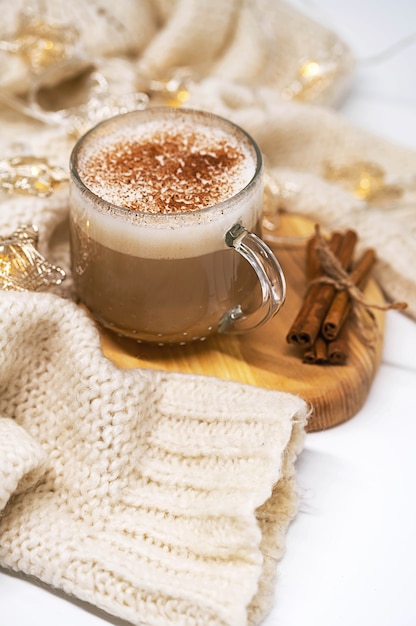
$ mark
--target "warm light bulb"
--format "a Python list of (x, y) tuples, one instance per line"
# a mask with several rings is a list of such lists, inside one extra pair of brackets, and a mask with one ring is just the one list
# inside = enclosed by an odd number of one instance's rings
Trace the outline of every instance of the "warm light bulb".
[(55, 189), (58, 185), (67, 180), (67, 174), (60, 168), (50, 165), (46, 159), (29, 156), (0, 159), (0, 188), (9, 193), (15, 192), (25, 195), (32, 195), (42, 197), (49, 196)]
[(310, 60), (300, 66), (299, 71), (300, 76), (305, 79), (310, 80), (314, 79), (322, 75), (322, 68), (318, 61)]
[(72, 26), (50, 23), (23, 14), (13, 39), (6, 41), (1, 41), (1, 49), (19, 55), (29, 66), (34, 73), (39, 73), (55, 64), (59, 63), (70, 57), (73, 53), (73, 49), (79, 38), (78, 32)]
[(7, 290), (25, 291), (29, 290), (34, 291), (41, 290), (53, 285), (59, 285), (65, 278), (65, 273), (62, 269), (47, 262), (37, 249), (38, 237), (38, 228), (32, 225), (19, 227), (13, 234), (8, 237), (0, 239), (0, 289)]
[(340, 166), (335, 166), (329, 163), (326, 164), (324, 175), (328, 180), (337, 184), (352, 192), (356, 197), (369, 202), (379, 203), (380, 205), (389, 203), (401, 197), (404, 191), (398, 184), (394, 184), (386, 181), (386, 176), (384, 170), (379, 166), (372, 162), (359, 161), (351, 164)]

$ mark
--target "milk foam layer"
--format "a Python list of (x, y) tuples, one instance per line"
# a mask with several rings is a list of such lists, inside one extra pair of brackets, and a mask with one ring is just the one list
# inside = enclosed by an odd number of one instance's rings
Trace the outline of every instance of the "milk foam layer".
[(82, 180), (93, 193), (113, 204), (134, 210), (156, 213), (172, 213), (196, 210), (219, 203), (231, 197), (246, 186), (253, 176), (255, 169), (251, 144), (219, 128), (214, 128), (198, 123), (189, 123), (179, 126), (171, 120), (154, 120), (136, 126), (118, 129), (94, 142), (86, 142), (78, 157), (78, 167)]
[[(144, 123), (126, 115), (126, 125), (114, 128), (110, 124), (108, 133), (89, 134), (80, 147), (75, 164), (83, 184), (72, 185), (72, 218), (81, 229), (92, 238), (109, 247), (132, 255), (150, 258), (183, 258), (208, 253), (225, 247), (224, 234), (238, 221), (251, 231), (259, 220), (262, 208), (262, 187), (260, 176), (255, 175), (259, 168), (259, 156), (250, 139), (238, 128), (224, 121), (224, 128), (217, 128), (218, 121), (205, 121), (203, 113), (201, 124), (198, 114), (179, 113), (174, 119), (153, 119), (150, 110), (139, 113), (151, 115)], [(156, 159), (162, 167), (154, 167), (130, 183), (129, 178), (134, 179), (136, 168), (131, 171), (129, 152), (131, 145), (136, 152), (132, 164), (137, 163), (141, 143), (149, 150), (149, 141), (156, 137)], [(175, 170), (186, 169), (186, 175), (181, 179), (179, 171), (172, 185), (172, 160), (176, 149)], [(212, 165), (222, 164), (210, 184), (208, 167)], [(159, 150), (164, 141), (170, 142), (171, 160), (166, 164), (168, 150)], [(188, 152), (188, 162), (177, 148)], [(128, 167), (120, 177), (120, 169), (126, 162)], [(116, 163), (117, 175), (111, 169), (112, 160)], [(117, 155), (127, 147), (120, 160)], [(146, 191), (142, 177), (149, 186)], [(200, 176), (196, 176), (200, 164)], [(157, 176), (152, 178), (157, 169)]]

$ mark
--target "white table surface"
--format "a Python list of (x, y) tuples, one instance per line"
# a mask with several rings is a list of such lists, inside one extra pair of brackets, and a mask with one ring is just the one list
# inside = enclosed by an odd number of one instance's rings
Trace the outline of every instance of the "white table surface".
[[(364, 406), (350, 421), (325, 432), (309, 434), (298, 462), (298, 478), (303, 495), (300, 512), (288, 531), (285, 556), (280, 564), (275, 606), (263, 626), (416, 626), (416, 392), (416, 323), (396, 311), (386, 314), (386, 335), (383, 360)], [(416, 149), (416, 2), (411, 0), (319, 0), (302, 2), (293, 0), (294, 4), (336, 30), (351, 46), (360, 63), (352, 86), (341, 110), (356, 124)], [(116, 619), (108, 619), (53, 592), (0, 571), (0, 626), (99, 626), (124, 624)], [(386, 59), (371, 63), (364, 61), (412, 35), (408, 43)]]

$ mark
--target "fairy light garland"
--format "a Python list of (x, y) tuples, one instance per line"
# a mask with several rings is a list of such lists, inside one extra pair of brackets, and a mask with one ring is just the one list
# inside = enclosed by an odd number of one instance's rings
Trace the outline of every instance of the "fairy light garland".
[(386, 173), (381, 166), (373, 162), (365, 161), (359, 161), (354, 163), (342, 165), (335, 165), (331, 163), (325, 163), (324, 166), (323, 176), (329, 181), (338, 185), (349, 191), (356, 197), (365, 201), (370, 204), (376, 204), (382, 207), (387, 205), (388, 206), (397, 201), (403, 196), (405, 191), (404, 186), (398, 182), (388, 181)]
[[(23, 13), (13, 36), (0, 42), (0, 51), (17, 56), (25, 63), (33, 80), (26, 100), (0, 90), (0, 100), (11, 108), (44, 123), (63, 127), (68, 135), (77, 138), (97, 123), (109, 117), (157, 104), (181, 107), (190, 97), (193, 85), (192, 75), (184, 68), (175, 69), (170, 76), (156, 79), (142, 79), (142, 91), (127, 94), (114, 92), (103, 75), (98, 70), (99, 62), (82, 56), (78, 30), (71, 25), (48, 22), (35, 14)], [(64, 278), (63, 271), (47, 263), (37, 250), (38, 231), (35, 226), (24, 226), (6, 239), (0, 239), (0, 289), (39, 289), (51, 284), (59, 284)], [(283, 99), (304, 102), (316, 102), (342, 74), (344, 47), (331, 37), (318, 53), (299, 59), (294, 79), (280, 91)], [(58, 186), (67, 180), (67, 173), (52, 165), (45, 159), (32, 156), (17, 156), (7, 159), (0, 159), (0, 191), (43, 198), (52, 194)], [(386, 180), (386, 173), (376, 163), (358, 162), (341, 166), (328, 163), (324, 164), (323, 176), (328, 180), (349, 190), (357, 197), (371, 203), (388, 204), (400, 199), (404, 192), (403, 186)], [(64, 109), (48, 111), (37, 100), (42, 85), (62, 70), (66, 72), (88, 66), (90, 70), (84, 102)], [(295, 190), (289, 185), (288, 189), (275, 188), (270, 180), (265, 182), (265, 225), (269, 235), (278, 223), (279, 201)]]
[(55, 23), (50, 23), (42, 20), (37, 17), (23, 12), (20, 16), (20, 21), (13, 37), (5, 40), (0, 41), (0, 50), (19, 56), (27, 65), (33, 73), (37, 74), (52, 66), (69, 58), (74, 54), (79, 38), (77, 30), (69, 24), (63, 25)]
[(65, 272), (60, 268), (49, 263), (40, 253), (37, 248), (39, 232), (37, 227), (33, 225), (26, 225), (19, 228), (9, 236), (0, 238), (0, 289), (20, 291), (40, 291), (61, 283), (65, 278)]
[(17, 193), (23, 195), (28, 195), (42, 198), (50, 196), (56, 188), (68, 179), (67, 173), (61, 168), (51, 165), (47, 159), (29, 156), (18, 156), (7, 159), (0, 159), (0, 189), (8, 193)]

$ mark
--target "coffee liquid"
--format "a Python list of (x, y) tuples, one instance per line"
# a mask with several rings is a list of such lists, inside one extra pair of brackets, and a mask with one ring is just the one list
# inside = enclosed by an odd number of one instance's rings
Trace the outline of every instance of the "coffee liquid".
[(202, 339), (216, 331), (222, 315), (237, 304), (250, 311), (257, 305), (258, 281), (249, 263), (224, 243), (225, 234), (236, 222), (259, 234), (262, 193), (261, 183), (251, 182), (256, 171), (256, 154), (250, 141), (232, 128), (221, 129), (185, 113), (179, 126), (168, 115), (142, 123), (131, 123), (119, 129), (109, 124), (97, 138), (90, 134), (75, 156), (74, 163), (82, 183), (74, 186), (71, 192), (71, 238), (74, 281), (80, 298), (99, 321), (119, 332), (137, 339), (165, 343)]

